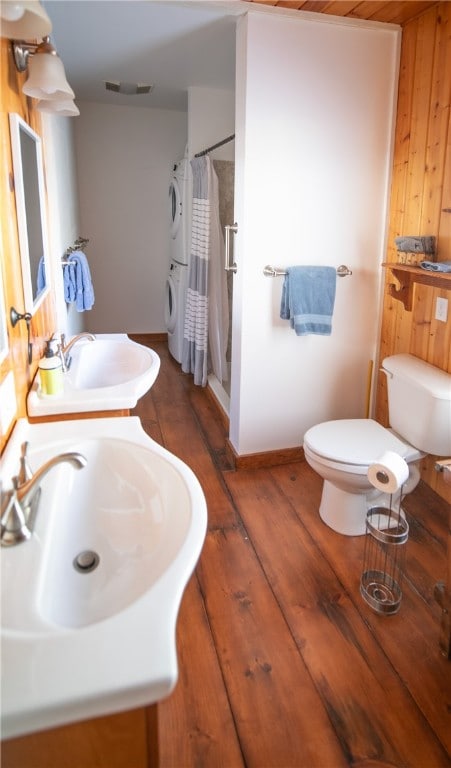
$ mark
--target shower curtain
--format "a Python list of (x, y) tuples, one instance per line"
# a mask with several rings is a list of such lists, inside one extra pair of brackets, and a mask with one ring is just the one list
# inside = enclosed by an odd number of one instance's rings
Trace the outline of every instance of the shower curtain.
[(194, 373), (194, 384), (205, 386), (207, 382), (207, 376), (210, 365), (219, 381), (227, 380), (226, 349), (228, 334), (228, 316), (226, 275), (223, 266), (224, 243), (219, 218), (218, 182), (210, 156), (192, 159), (193, 188), (191, 251), (186, 304), (182, 358), (182, 370), (187, 373)]

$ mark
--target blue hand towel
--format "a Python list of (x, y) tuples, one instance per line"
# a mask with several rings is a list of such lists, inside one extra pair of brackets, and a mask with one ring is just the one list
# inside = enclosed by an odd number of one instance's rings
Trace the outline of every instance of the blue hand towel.
[(42, 256), (39, 261), (38, 265), (37, 278), (37, 294), (40, 294), (42, 290), (46, 287), (46, 282), (45, 263), (44, 256)]
[(336, 283), (336, 269), (332, 267), (299, 266), (288, 268), (283, 285), (280, 313), (281, 319), (290, 319), (290, 325), (298, 336), (311, 334), (322, 335), (330, 335), (332, 328), (332, 317), (335, 299)]
[(451, 261), (433, 262), (427, 261), (423, 261), (419, 263), (422, 268), (427, 270), (446, 273), (451, 272)]
[(76, 251), (70, 254), (70, 261), (75, 263), (73, 265), (75, 272), (75, 294), (76, 309), (80, 312), (91, 309), (95, 300), (90, 271), (87, 259), (84, 253), (80, 251)]
[(68, 263), (64, 265), (63, 270), (64, 300), (68, 303), (74, 302), (76, 297), (75, 280), (75, 264)]

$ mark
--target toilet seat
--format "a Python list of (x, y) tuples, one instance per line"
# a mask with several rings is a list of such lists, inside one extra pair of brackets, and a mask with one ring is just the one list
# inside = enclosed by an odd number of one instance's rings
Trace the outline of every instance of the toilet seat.
[(342, 419), (318, 424), (308, 430), (304, 437), (304, 449), (314, 454), (320, 461), (336, 468), (354, 472), (358, 474), (366, 474), (369, 466), (380, 458), (385, 451), (393, 451), (400, 455), (408, 462), (421, 458), (423, 454), (411, 445), (402, 441), (397, 435), (374, 420), (370, 419)]

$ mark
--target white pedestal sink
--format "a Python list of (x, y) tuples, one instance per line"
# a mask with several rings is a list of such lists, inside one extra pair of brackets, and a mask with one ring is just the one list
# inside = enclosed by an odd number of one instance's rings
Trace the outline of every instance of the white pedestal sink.
[(29, 417), (99, 411), (129, 409), (134, 407), (139, 399), (150, 389), (157, 377), (160, 366), (159, 356), (151, 349), (130, 340), (126, 334), (106, 334), (97, 336), (93, 342), (83, 337), (71, 350), (71, 367), (64, 375), (64, 389), (61, 394), (45, 396), (41, 394), (39, 371), (37, 373), (27, 398), (27, 409)]
[[(29, 462), (34, 472), (51, 458), (66, 451), (77, 451), (87, 458), (87, 467), (77, 470), (68, 464), (57, 464), (42, 480), (40, 502), (32, 539), (1, 550), (2, 590), (1, 640), (2, 644), (2, 738), (7, 738), (55, 726), (150, 704), (170, 694), (177, 680), (175, 624), (183, 591), (198, 559), (204, 541), (207, 518), (205, 498), (197, 478), (186, 465), (148, 437), (135, 417), (30, 424), (25, 419), (18, 422), (2, 459), (0, 479), (6, 492), (11, 486), (11, 478), (18, 472), (21, 443), (29, 440)], [(90, 567), (84, 570), (78, 567), (80, 556), (87, 552), (96, 555)]]

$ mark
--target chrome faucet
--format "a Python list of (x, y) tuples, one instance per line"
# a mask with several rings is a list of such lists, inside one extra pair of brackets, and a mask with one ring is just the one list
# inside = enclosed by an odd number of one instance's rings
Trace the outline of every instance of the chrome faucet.
[(61, 340), (58, 346), (58, 353), (60, 357), (62, 365), (63, 372), (67, 372), (69, 369), (71, 364), (71, 360), (70, 351), (77, 342), (84, 338), (86, 338), (93, 342), (96, 338), (94, 334), (87, 332), (83, 332), (73, 337), (65, 346), (65, 335), (61, 333)]
[[(13, 488), (4, 495), (1, 508), (0, 531), (0, 542), (2, 546), (12, 546), (30, 538), (33, 531), (41, 492), (40, 483), (47, 473), (55, 466), (64, 462), (71, 463), (75, 468), (80, 469), (86, 466), (87, 460), (83, 455), (77, 452), (69, 452), (60, 454), (49, 460), (43, 465), (30, 478), (26, 456), (27, 444), (22, 445), (21, 468), (18, 476), (12, 478)], [(28, 468), (24, 474), (24, 467)]]

